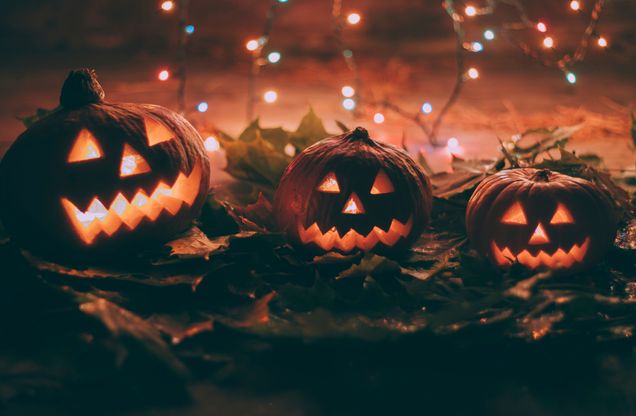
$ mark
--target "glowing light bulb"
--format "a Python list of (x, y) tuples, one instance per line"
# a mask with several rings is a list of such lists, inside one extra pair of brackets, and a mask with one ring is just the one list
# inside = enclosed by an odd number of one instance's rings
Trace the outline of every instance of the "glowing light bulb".
[(164, 1), (163, 1), (160, 6), (162, 10), (168, 12), (173, 10), (175, 5), (176, 4), (172, 1), (168, 0)]
[(201, 112), (202, 113), (206, 112), (208, 109), (208, 103), (204, 101), (202, 102), (200, 102), (197, 106), (197, 111)]
[(474, 41), (475, 42), (471, 42), (470, 45), (469, 49), (473, 52), (480, 52), (483, 50), (483, 46), (480, 42)]
[(421, 109), (422, 113), (427, 114), (428, 114), (432, 113), (433, 109), (432, 104), (431, 104), (428, 102), (424, 102), (421, 107)]
[(543, 39), (543, 46), (546, 48), (553, 48), (554, 46), (554, 41), (552, 37), (548, 36)]
[(483, 36), (486, 40), (490, 40), (488, 41), (495, 39), (495, 34), (493, 30), (488, 29), (483, 32)]
[(544, 22), (540, 21), (536, 24), (536, 27), (539, 32), (545, 33), (547, 30), (547, 26)]
[(284, 152), (287, 156), (291, 157), (295, 156), (296, 152), (296, 148), (293, 144), (289, 143), (287, 143), (284, 148)]
[(355, 89), (352, 87), (347, 85), (342, 87), (341, 92), (344, 97), (353, 97), (355, 94)]
[(458, 138), (452, 137), (448, 139), (447, 144), (448, 147), (457, 147), (459, 144)]
[(161, 69), (157, 76), (160, 81), (167, 81), (170, 77), (170, 73), (167, 69), (163, 69), (162, 71)]
[(288, 2), (288, 0), (278, 0), (279, 3), (283, 3), (283, 4)]
[(259, 43), (257, 40), (253, 39), (252, 39), (248, 41), (245, 46), (248, 51), (254, 51), (259, 48)]
[(477, 11), (475, 7), (471, 5), (469, 5), (464, 9), (466, 16), (472, 17), (476, 15), (477, 13)]
[(572, 72), (567, 72), (566, 74), (566, 78), (567, 82), (571, 84), (575, 84), (577, 80), (576, 75)]
[(342, 102), (342, 104), (343, 108), (349, 111), (355, 109), (356, 104), (354, 100), (351, 98), (345, 98)]
[(472, 67), (467, 71), (468, 78), (475, 79), (479, 78), (479, 72), (476, 68)]
[(378, 112), (379, 113), (375, 113), (373, 117), (373, 121), (377, 124), (382, 124), (385, 120), (385, 118), (383, 114)]
[(456, 137), (452, 137), (448, 139), (447, 144), (447, 150), (450, 155), (461, 155), (463, 152), (463, 150), (459, 143), (459, 141)]
[(600, 36), (597, 40), (597, 42), (598, 46), (604, 48), (608, 46), (608, 42), (606, 38), (602, 36)]
[(191, 24), (184, 26), (184, 31), (189, 35), (193, 34), (195, 31), (195, 26)]
[(281, 58), (281, 54), (279, 52), (275, 51), (274, 52), (270, 52), (267, 57), (268, 61), (273, 64), (277, 63), (279, 62)]
[(358, 13), (353, 12), (355, 13), (350, 13), (347, 17), (347, 23), (351, 25), (355, 25), (359, 23), (361, 20), (361, 15)]
[(263, 94), (263, 98), (266, 103), (271, 103), (269, 104), (276, 102), (278, 98), (278, 95), (276, 91), (272, 90), (268, 90)]
[(579, 1), (575, 0), (571, 0), (569, 4), (570, 9), (574, 11), (578, 11), (581, 9), (581, 5)]
[(216, 151), (220, 149), (220, 144), (218, 140), (214, 135), (210, 135), (205, 139), (204, 144), (206, 151), (211, 152)]

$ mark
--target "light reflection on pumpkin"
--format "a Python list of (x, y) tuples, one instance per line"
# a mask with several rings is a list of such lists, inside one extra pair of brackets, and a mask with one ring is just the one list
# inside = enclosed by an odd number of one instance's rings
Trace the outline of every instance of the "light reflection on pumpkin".
[(102, 232), (110, 236), (124, 225), (129, 229), (135, 229), (144, 218), (154, 222), (164, 210), (170, 215), (175, 215), (183, 205), (191, 206), (197, 196), (201, 179), (201, 167), (197, 164), (188, 176), (181, 172), (171, 187), (161, 180), (149, 196), (143, 189), (139, 189), (130, 202), (121, 192), (117, 195), (108, 208), (97, 197), (93, 198), (87, 209), (83, 211), (67, 198), (61, 198), (62, 204), (78, 236), (87, 244), (91, 244), (98, 235)]

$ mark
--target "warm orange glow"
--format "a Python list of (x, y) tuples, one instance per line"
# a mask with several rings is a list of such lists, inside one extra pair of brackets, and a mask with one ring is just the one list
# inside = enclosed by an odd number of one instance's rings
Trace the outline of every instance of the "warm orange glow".
[(169, 129), (162, 123), (158, 121), (151, 117), (144, 117), (144, 121), (146, 133), (147, 138), (149, 146), (153, 146), (162, 142), (168, 141), (174, 139), (174, 133)]
[(255, 39), (250, 39), (252, 40), (247, 41), (245, 46), (248, 51), (253, 51), (257, 50), (259, 46), (259, 42)]
[(103, 154), (97, 140), (90, 131), (86, 129), (82, 129), (79, 133), (72, 147), (67, 160), (70, 163), (81, 162), (83, 161), (101, 158)]
[(85, 212), (81, 210), (67, 198), (61, 198), (61, 202), (78, 236), (87, 244), (91, 244), (97, 236), (101, 233), (111, 236), (124, 225), (130, 230), (135, 229), (144, 218), (154, 222), (164, 210), (171, 215), (175, 215), (183, 205), (191, 206), (198, 194), (202, 172), (200, 166), (196, 165), (188, 176), (181, 172), (171, 187), (160, 181), (153, 192), (149, 195), (140, 188), (130, 202), (123, 194), (119, 193), (107, 208), (98, 197), (94, 197)]
[(394, 192), (394, 188), (387, 174), (381, 169), (377, 174), (371, 189), (370, 194), (384, 194)]
[(145, 173), (150, 171), (151, 169), (146, 160), (134, 149), (129, 145), (125, 144), (124, 148), (121, 162), (120, 167), (120, 177), (125, 177)]
[(174, 7), (174, 2), (169, 0), (168, 0), (161, 2), (161, 9), (167, 12), (170, 11), (172, 11)]
[(358, 24), (361, 20), (361, 15), (358, 13), (352, 12), (354, 13), (350, 13), (347, 17), (347, 23), (351, 24), (349, 25), (354, 25)]
[(472, 5), (467, 5), (469, 6), (466, 6), (464, 11), (465, 11), (466, 16), (472, 17), (476, 15), (477, 13), (477, 12), (476, 8)]
[(323, 234), (316, 223), (314, 223), (306, 229), (299, 223), (298, 230), (300, 239), (303, 244), (308, 244), (313, 243), (319, 246), (322, 250), (328, 251), (335, 249), (345, 252), (349, 252), (356, 248), (365, 251), (371, 250), (380, 242), (389, 247), (393, 246), (402, 238), (406, 238), (410, 233), (412, 226), (412, 217), (404, 224), (394, 218), (387, 232), (376, 226), (365, 237), (352, 229), (347, 232), (344, 236), (340, 236), (335, 226)]
[(512, 205), (504, 215), (501, 220), (502, 223), (507, 224), (527, 224), (527, 220), (521, 205), (518, 201)]
[(357, 194), (353, 192), (345, 204), (341, 213), (355, 215), (360, 214), (364, 214), (365, 210)]
[(533, 245), (546, 244), (550, 242), (546, 232), (543, 227), (541, 223), (539, 223), (536, 228), (531, 237), (529, 241), (529, 244)]
[(328, 193), (339, 193), (340, 191), (339, 185), (336, 176), (333, 172), (329, 172), (323, 179), (320, 184), (317, 188), (318, 191)]
[(553, 48), (554, 46), (554, 40), (552, 37), (548, 36), (546, 36), (543, 40), (543, 46), (546, 48)]
[(492, 250), (495, 261), (498, 265), (503, 267), (510, 266), (515, 261), (531, 269), (535, 269), (539, 267), (556, 268), (571, 268), (575, 263), (583, 261), (589, 247), (590, 238), (588, 236), (581, 245), (574, 244), (567, 252), (560, 248), (556, 250), (553, 254), (549, 254), (541, 249), (535, 256), (531, 254), (525, 249), (515, 256), (508, 247), (500, 249), (494, 241), (492, 243)]
[(479, 72), (476, 68), (472, 67), (467, 71), (467, 76), (471, 79), (478, 79), (479, 77)]
[(570, 212), (563, 204), (559, 203), (557, 207), (556, 211), (551, 220), (549, 224), (566, 224), (575, 222)]
[(600, 36), (597, 40), (597, 42), (598, 46), (604, 48), (608, 46), (608, 42), (606, 38), (602, 36)]
[(210, 152), (217, 151), (220, 149), (220, 144), (217, 138), (216, 137), (211, 135), (212, 136), (209, 136), (205, 139), (204, 144), (206, 151)]

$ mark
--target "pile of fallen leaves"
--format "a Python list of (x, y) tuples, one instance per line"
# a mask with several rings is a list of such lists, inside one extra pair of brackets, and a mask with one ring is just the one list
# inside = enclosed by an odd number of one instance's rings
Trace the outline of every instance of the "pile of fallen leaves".
[[(409, 407), (427, 390), (429, 404), (450, 409), (465, 409), (451, 399), (458, 389), (470, 391), (468, 398), (494, 394), (494, 407), (516, 387), (527, 390), (532, 405), (553, 408), (554, 398), (544, 390), (558, 382), (569, 383), (563, 391), (587, 392), (587, 398), (576, 401), (578, 408), (590, 411), (592, 404), (611, 402), (617, 412), (632, 407), (635, 388), (634, 330), (636, 323), (636, 223), (633, 218), (635, 177), (622, 175), (620, 186), (602, 169), (602, 161), (595, 155), (576, 155), (564, 149), (574, 128), (532, 130), (501, 144), (502, 156), (495, 160), (453, 160), (454, 172), (432, 176), (435, 198), (431, 228), (408, 252), (390, 258), (372, 254), (308, 256), (289, 246), (273, 226), (269, 201), (280, 176), (291, 159), (289, 145), (297, 152), (327, 135), (321, 121), (310, 111), (295, 132), (261, 128), (256, 120), (236, 139), (218, 132), (228, 157), (227, 171), (238, 180), (210, 195), (196, 226), (169, 244), (142, 253), (124, 264), (80, 268), (48, 262), (23, 252), (4, 237), (0, 250), (3, 277), (0, 281), (0, 321), (3, 332), (0, 350), (0, 408), (27, 401), (46, 405), (72, 398), (69, 407), (98, 403), (103, 408), (188, 402), (191, 386), (203, 380), (229, 388), (259, 393), (299, 389), (332, 409), (352, 399), (356, 409), (378, 409), (377, 399), (368, 397), (370, 390), (392, 395), (410, 392)], [(562, 277), (515, 268), (505, 272), (496, 271), (468, 247), (463, 225), (464, 209), (471, 192), (483, 178), (505, 167), (541, 166), (592, 180), (611, 196), (623, 221), (616, 243), (604, 262), (579, 275)], [(603, 378), (603, 387), (579, 375), (584, 370)]]

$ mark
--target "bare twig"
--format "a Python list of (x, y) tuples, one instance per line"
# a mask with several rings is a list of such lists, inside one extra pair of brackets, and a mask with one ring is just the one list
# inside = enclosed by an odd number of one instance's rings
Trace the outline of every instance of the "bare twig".
[(178, 75), (179, 83), (177, 93), (178, 110), (182, 114), (186, 114), (186, 101), (185, 94), (187, 75), (186, 73), (187, 69), (187, 34), (185, 30), (187, 24), (189, 4), (189, 0), (182, 0), (179, 9), (179, 18), (178, 27), (179, 31), (177, 60), (178, 64), (177, 77)]
[(247, 121), (250, 122), (254, 119), (254, 109), (257, 101), (256, 94), (256, 86), (255, 88), (256, 77), (260, 71), (260, 67), (266, 64), (266, 60), (262, 56), (264, 47), (266, 46), (270, 39), (270, 35), (277, 13), (277, 9), (280, 4), (277, 0), (270, 0), (271, 4), (268, 10), (263, 30), (261, 35), (257, 40), (258, 46), (253, 52), (252, 50), (251, 62), (248, 72), (247, 83), (247, 108), (246, 113)]

